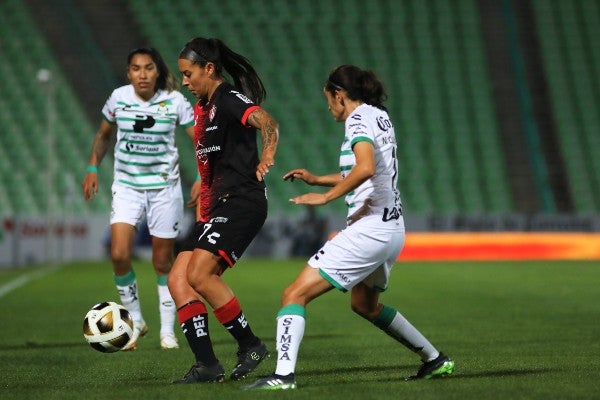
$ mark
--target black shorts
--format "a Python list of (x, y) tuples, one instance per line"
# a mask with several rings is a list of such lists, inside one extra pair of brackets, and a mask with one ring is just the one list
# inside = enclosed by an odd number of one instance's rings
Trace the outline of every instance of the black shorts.
[(257, 192), (257, 196), (239, 197), (234, 196), (221, 199), (208, 222), (197, 222), (192, 232), (183, 245), (182, 251), (192, 251), (197, 248), (206, 250), (223, 258), (224, 266), (233, 266), (241, 256), (261, 229), (267, 217), (267, 202), (264, 192)]

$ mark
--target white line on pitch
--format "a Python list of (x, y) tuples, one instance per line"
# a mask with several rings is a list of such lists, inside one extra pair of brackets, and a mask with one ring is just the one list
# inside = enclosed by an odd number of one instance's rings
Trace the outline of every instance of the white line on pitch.
[(12, 280), (7, 283), (0, 286), (0, 298), (14, 290), (22, 286), (31, 281), (39, 278), (46, 275), (59, 269), (61, 267), (56, 266), (50, 267), (43, 268), (33, 272), (23, 275)]

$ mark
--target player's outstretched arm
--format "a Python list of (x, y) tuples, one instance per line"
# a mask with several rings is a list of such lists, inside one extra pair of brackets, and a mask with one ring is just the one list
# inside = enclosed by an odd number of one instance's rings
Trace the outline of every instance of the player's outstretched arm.
[(295, 179), (299, 179), (312, 186), (314, 185), (319, 186), (326, 186), (330, 187), (334, 186), (339, 183), (342, 179), (341, 174), (337, 173), (319, 176), (313, 174), (306, 169), (298, 168), (299, 169), (294, 169), (286, 173), (283, 177), (284, 180), (294, 181)]

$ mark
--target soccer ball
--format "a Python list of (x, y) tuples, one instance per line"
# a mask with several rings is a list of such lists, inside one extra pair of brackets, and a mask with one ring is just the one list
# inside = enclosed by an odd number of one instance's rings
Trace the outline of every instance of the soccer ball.
[(130, 340), (133, 335), (133, 321), (130, 314), (124, 306), (114, 302), (103, 302), (93, 306), (87, 313), (84, 319), (83, 326), (83, 334), (88, 343), (96, 350), (107, 353), (111, 353), (121, 350)]

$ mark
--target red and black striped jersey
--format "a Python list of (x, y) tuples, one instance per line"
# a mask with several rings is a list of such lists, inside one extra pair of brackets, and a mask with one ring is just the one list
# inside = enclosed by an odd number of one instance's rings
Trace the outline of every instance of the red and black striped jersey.
[(256, 168), (259, 162), (256, 133), (256, 128), (247, 124), (247, 119), (252, 112), (260, 107), (229, 83), (224, 82), (218, 86), (209, 102), (205, 104), (197, 103), (194, 108), (195, 129), (195, 138), (194, 142), (199, 174), (201, 178), (200, 209), (200, 221), (207, 222), (212, 216), (212, 212), (218, 201), (231, 196), (241, 196), (255, 190), (265, 191), (265, 184), (256, 178)]

